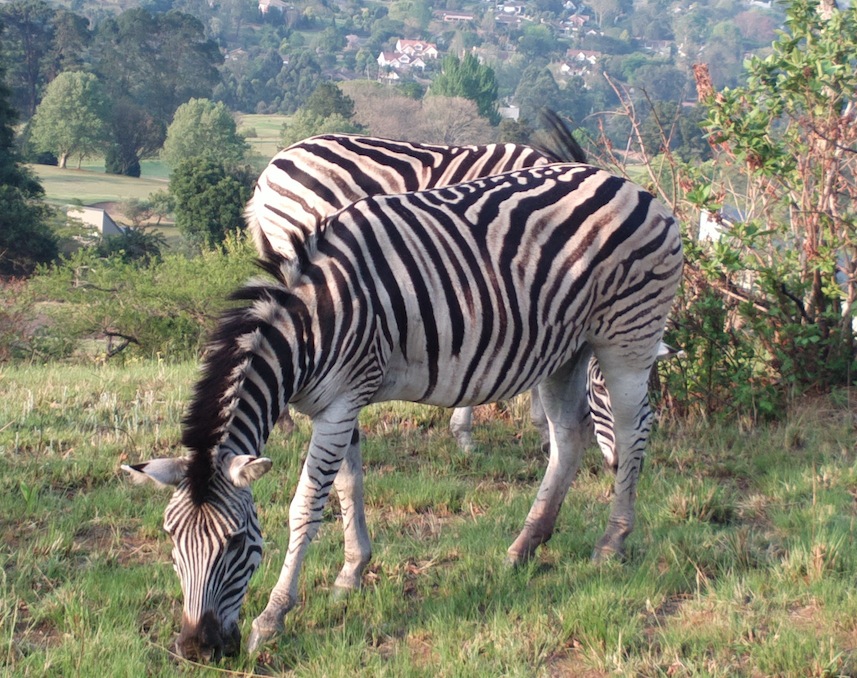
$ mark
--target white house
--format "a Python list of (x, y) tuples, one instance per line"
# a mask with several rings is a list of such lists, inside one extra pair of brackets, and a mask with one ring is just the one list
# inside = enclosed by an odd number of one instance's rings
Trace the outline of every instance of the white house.
[(97, 231), (101, 236), (109, 236), (120, 235), (124, 233), (124, 228), (118, 225), (104, 209), (92, 207), (80, 206), (69, 206), (67, 210), (67, 217), (71, 219), (79, 220), (86, 226)]

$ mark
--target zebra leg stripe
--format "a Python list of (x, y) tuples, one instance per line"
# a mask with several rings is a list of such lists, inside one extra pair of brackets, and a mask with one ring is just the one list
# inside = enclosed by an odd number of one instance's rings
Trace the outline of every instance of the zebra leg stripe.
[(351, 444), (353, 434), (357, 425), (356, 411), (350, 408), (346, 415), (341, 408), (333, 407), (314, 418), (313, 432), (307, 457), (289, 513), (290, 532), (288, 549), (279, 578), (271, 593), (266, 608), (253, 622), (248, 648), (252, 651), (282, 630), (284, 615), (297, 604), (299, 573), (309, 544), (316, 534), (322, 521), (322, 512), (334, 481)]
[(360, 587), (363, 571), (371, 558), (371, 544), (368, 532), (364, 507), (362, 460), (360, 449), (359, 434), (355, 428), (351, 444), (335, 479), (335, 487), (339, 498), (342, 516), (344, 535), (344, 564), (334, 583), (334, 593), (339, 596)]

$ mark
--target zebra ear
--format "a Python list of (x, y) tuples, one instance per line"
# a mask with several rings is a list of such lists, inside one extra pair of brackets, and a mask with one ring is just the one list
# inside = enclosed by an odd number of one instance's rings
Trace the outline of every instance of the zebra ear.
[(185, 475), (188, 461), (184, 456), (180, 458), (160, 458), (132, 465), (121, 465), (122, 470), (129, 474), (132, 481), (137, 484), (150, 482), (159, 487), (169, 487), (176, 486)]
[(658, 361), (667, 360), (677, 356), (684, 356), (684, 351), (676, 349), (661, 341), (659, 344), (656, 359)]
[(256, 457), (252, 455), (239, 455), (231, 458), (227, 465), (226, 474), (236, 487), (247, 487), (266, 473), (272, 468), (273, 463), (271, 459), (264, 457)]

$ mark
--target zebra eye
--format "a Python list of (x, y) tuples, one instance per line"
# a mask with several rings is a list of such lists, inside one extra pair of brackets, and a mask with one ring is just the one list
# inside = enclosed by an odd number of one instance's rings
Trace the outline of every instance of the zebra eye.
[(242, 547), (246, 538), (246, 530), (242, 530), (231, 535), (227, 542), (226, 548), (231, 551)]

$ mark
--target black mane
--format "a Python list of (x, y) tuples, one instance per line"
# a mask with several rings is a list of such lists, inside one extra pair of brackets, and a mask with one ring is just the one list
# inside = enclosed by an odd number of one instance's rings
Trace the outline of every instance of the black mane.
[[(221, 442), (230, 418), (224, 414), (225, 395), (234, 382), (236, 369), (248, 356), (248, 351), (238, 345), (238, 338), (268, 326), (266, 322), (258, 318), (252, 311), (255, 302), (272, 301), (285, 306), (290, 295), (286, 289), (275, 282), (258, 280), (251, 282), (235, 291), (229, 299), (244, 303), (223, 313), (208, 342), (200, 377), (194, 388), (190, 404), (183, 418), (182, 443), (190, 451), (189, 462), (185, 476), (193, 503), (200, 505), (207, 500), (211, 481), (215, 471), (213, 451)], [(276, 261), (259, 262), (260, 267), (279, 277), (279, 269)]]

